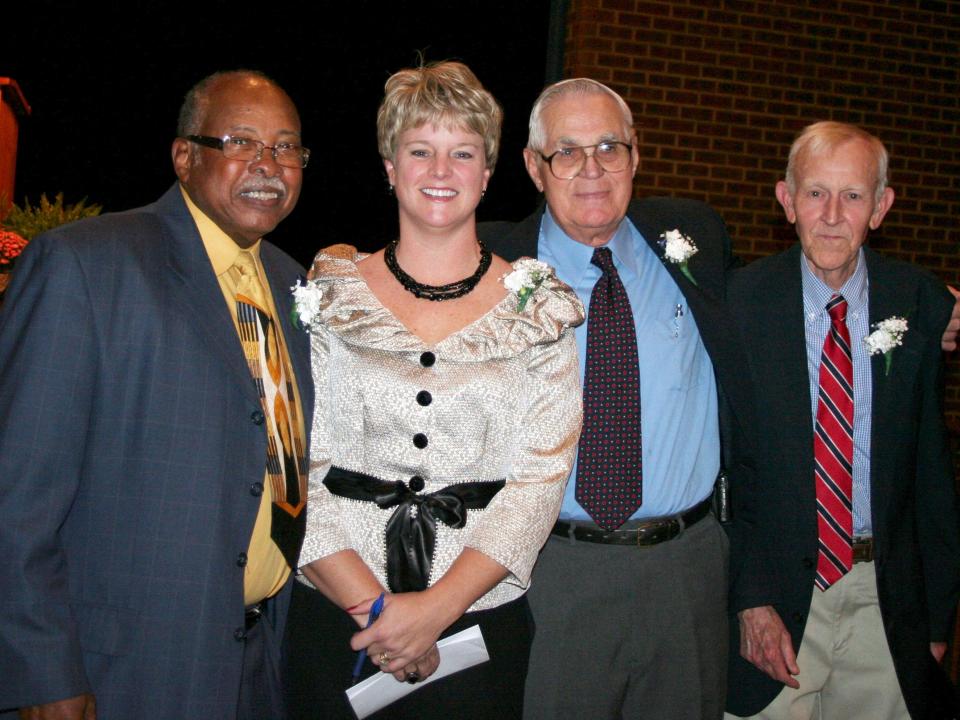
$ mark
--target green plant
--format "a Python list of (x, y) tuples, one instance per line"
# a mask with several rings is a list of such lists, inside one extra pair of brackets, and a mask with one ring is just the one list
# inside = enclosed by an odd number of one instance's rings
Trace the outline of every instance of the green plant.
[(6, 216), (0, 224), (5, 228), (18, 234), (28, 240), (48, 230), (73, 221), (101, 214), (102, 206), (95, 204), (86, 205), (86, 197), (75, 204), (63, 205), (63, 193), (58, 193), (53, 202), (49, 201), (45, 194), (41, 194), (39, 206), (32, 206), (27, 198), (22, 207), (12, 203)]

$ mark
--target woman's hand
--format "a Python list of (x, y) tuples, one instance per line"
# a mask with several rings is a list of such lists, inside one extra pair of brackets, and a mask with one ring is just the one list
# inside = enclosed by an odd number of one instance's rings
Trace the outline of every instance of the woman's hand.
[[(380, 667), (381, 671), (393, 673), (398, 680), (406, 680), (409, 673), (418, 673), (422, 679), (435, 671), (439, 661), (436, 642), (440, 635), (461, 614), (442, 607), (432, 589), (422, 592), (387, 595), (384, 602), (384, 609), (379, 618), (372, 626), (354, 635), (350, 646), (355, 650), (365, 649), (372, 661)], [(350, 609), (352, 614), (356, 615), (369, 612), (369, 606), (362, 604)]]
[(434, 673), (438, 667), (440, 662), (439, 650), (435, 643), (427, 652), (426, 654), (413, 663), (406, 666), (400, 671), (394, 673), (394, 677), (399, 681), (404, 681), (413, 684), (425, 679)]
[[(508, 573), (505, 568), (477, 550), (467, 547), (435, 585), (421, 592), (386, 595), (382, 615), (372, 626), (354, 635), (350, 646), (357, 651), (365, 649), (371, 660), (385, 672), (392, 672), (399, 680), (406, 680), (408, 672), (433, 673), (440, 662), (435, 644), (440, 634), (462, 615), (471, 605), (499, 582)], [(355, 617), (368, 615), (373, 599), (349, 608), (349, 612)]]

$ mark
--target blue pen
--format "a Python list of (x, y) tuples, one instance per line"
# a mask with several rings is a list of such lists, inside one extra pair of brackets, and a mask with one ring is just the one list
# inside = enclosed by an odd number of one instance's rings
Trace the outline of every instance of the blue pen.
[[(375, 622), (381, 613), (383, 608), (385, 594), (381, 593), (374, 602), (369, 613), (368, 620), (366, 626), (367, 629)], [(351, 685), (355, 685), (359, 679), (363, 668), (366, 655), (366, 649), (361, 649), (357, 654), (356, 662), (353, 669)]]

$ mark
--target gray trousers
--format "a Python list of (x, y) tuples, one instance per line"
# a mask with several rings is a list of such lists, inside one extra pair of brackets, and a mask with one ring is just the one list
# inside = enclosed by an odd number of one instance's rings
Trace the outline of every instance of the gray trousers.
[(525, 693), (524, 720), (630, 720), (646, 718), (661, 720), (712, 720), (722, 718), (725, 699), (728, 622), (726, 609), (728, 553), (727, 537), (711, 514), (673, 540), (648, 547), (600, 545), (551, 536), (541, 554), (528, 595), (536, 626)]

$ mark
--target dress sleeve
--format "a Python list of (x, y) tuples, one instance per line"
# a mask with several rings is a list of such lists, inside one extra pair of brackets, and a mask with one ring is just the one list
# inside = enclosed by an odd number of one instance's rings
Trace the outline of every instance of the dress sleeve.
[(320, 326), (311, 330), (311, 373), (314, 385), (315, 401), (311, 433), (306, 526), (306, 533), (299, 560), (300, 567), (350, 546), (339, 519), (339, 512), (334, 505), (334, 498), (323, 483), (331, 465), (330, 412), (330, 393), (328, 380), (329, 342), (328, 330)]
[(579, 438), (582, 419), (582, 398), (580, 389), (578, 357), (572, 328), (564, 331), (558, 341), (532, 347), (526, 371), (526, 389), (528, 401), (518, 427), (518, 438), (514, 456), (507, 473), (505, 486), (493, 499), (464, 544), (485, 554), (508, 569), (517, 584), (526, 587), (539, 552), (557, 518)]

